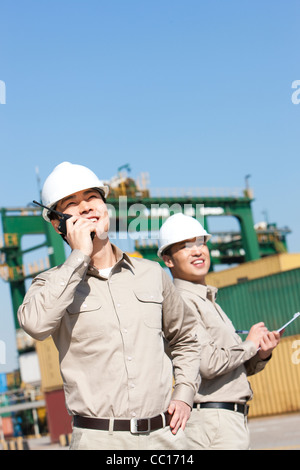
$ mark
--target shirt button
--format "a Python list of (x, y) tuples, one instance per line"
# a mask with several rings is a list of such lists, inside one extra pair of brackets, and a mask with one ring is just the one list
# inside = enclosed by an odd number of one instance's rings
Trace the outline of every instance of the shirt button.
[(117, 303), (117, 307), (120, 307), (121, 306), (120, 303)]
[(131, 412), (131, 416), (134, 417), (136, 416), (136, 413), (135, 412)]
[(128, 361), (131, 361), (133, 359), (131, 358), (133, 357), (129, 356), (127, 357)]
[(131, 388), (135, 388), (135, 384), (131, 383), (130, 386)]
[(65, 282), (61, 282), (60, 285), (63, 286), (65, 285)]
[(128, 331), (125, 327), (123, 330), (124, 333), (127, 333)]

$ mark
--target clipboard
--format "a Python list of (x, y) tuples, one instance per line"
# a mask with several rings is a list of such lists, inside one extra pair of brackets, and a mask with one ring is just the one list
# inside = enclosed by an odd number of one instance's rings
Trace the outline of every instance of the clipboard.
[[(277, 330), (278, 333), (282, 332), (283, 330), (297, 318), (300, 316), (300, 312), (298, 312), (294, 314), (291, 320), (290, 320)], [(238, 334), (247, 334), (250, 332), (247, 330), (236, 330), (235, 332)]]
[(286, 323), (280, 328), (276, 331), (279, 333), (283, 330), (298, 317), (300, 316), (300, 312), (298, 312), (294, 314), (291, 320), (290, 320)]

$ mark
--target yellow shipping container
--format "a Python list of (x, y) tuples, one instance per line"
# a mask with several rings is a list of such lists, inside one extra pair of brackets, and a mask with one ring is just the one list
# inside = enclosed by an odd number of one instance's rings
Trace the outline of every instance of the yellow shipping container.
[(21, 379), (20, 372), (18, 369), (17, 371), (11, 372), (6, 374), (6, 378), (7, 388), (10, 389), (15, 389), (20, 388), (21, 384)]
[(206, 277), (206, 283), (219, 288), (236, 284), (247, 280), (251, 280), (275, 274), (281, 272), (299, 268), (300, 266), (300, 254), (281, 253), (283, 254), (274, 255), (259, 259), (259, 260), (247, 262), (235, 267), (217, 272), (210, 272)]
[(278, 346), (273, 352), (272, 358), (269, 363), (263, 371), (253, 376), (249, 377), (249, 381), (253, 390), (254, 394), (253, 400), (249, 402), (250, 406), (249, 417), (257, 417), (300, 411), (300, 335), (282, 338)]
[(49, 392), (55, 390), (61, 389), (63, 387), (63, 383), (60, 372), (59, 365), (59, 355), (52, 338), (50, 337), (42, 341), (36, 341), (35, 345), (39, 360), (41, 375), (42, 388), (43, 392)]

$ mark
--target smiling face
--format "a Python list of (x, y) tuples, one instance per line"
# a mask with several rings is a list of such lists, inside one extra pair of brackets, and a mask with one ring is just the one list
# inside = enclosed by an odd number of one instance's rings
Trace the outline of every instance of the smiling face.
[(177, 278), (200, 284), (205, 284), (205, 277), (209, 270), (210, 266), (210, 255), (204, 237), (197, 237), (174, 244), (168, 251), (168, 254), (163, 255), (163, 259), (167, 267), (171, 269), (172, 274), (174, 278)]
[[(80, 191), (66, 197), (59, 201), (56, 207), (57, 211), (74, 216), (84, 218), (95, 224), (95, 229), (96, 233), (107, 233), (109, 228), (109, 218), (106, 205), (98, 191), (94, 189), (89, 189), (87, 190)], [(57, 220), (53, 220), (52, 223), (56, 229), (59, 223)]]

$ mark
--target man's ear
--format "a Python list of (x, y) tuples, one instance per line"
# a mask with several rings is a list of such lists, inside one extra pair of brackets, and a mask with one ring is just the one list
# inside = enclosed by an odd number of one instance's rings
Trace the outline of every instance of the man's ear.
[(169, 255), (163, 255), (163, 260), (165, 264), (168, 268), (173, 268), (174, 266), (172, 259)]
[(58, 234), (62, 234), (61, 233), (58, 229), (58, 228), (60, 221), (57, 219), (52, 219), (51, 222), (52, 225), (55, 230)]

